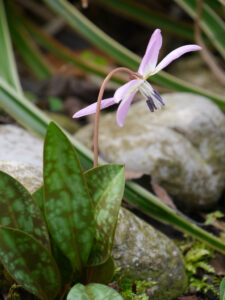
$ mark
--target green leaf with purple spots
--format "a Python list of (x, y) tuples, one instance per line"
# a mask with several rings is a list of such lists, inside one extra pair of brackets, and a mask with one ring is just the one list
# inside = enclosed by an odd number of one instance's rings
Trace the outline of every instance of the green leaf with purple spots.
[(44, 190), (42, 185), (41, 187), (36, 190), (32, 195), (33, 200), (34, 199), (38, 206), (41, 211), (43, 217), (45, 220), (44, 205)]
[(5, 227), (0, 227), (0, 259), (4, 266), (17, 283), (23, 286), (25, 289), (39, 298), (45, 300), (53, 300), (59, 292), (61, 287), (60, 275), (55, 262), (49, 251), (37, 240), (30, 235), (17, 229)]
[(103, 263), (110, 257), (114, 238), (114, 234), (120, 206), (124, 191), (125, 179), (124, 170), (124, 166), (120, 165), (108, 164), (90, 170), (85, 173), (85, 178), (88, 185), (90, 196), (91, 194), (94, 206), (94, 213), (96, 230), (94, 242), (88, 262), (88, 265), (94, 266)]
[(48, 232), (45, 222), (43, 218), (40, 210), (38, 206), (24, 186), (20, 184), (17, 180), (5, 173), (0, 171), (0, 225), (19, 229), (31, 235), (42, 243), (46, 248), (50, 248)]
[[(73, 276), (74, 276), (73, 270), (71, 264), (69, 260), (62, 252), (59, 248), (54, 240), (53, 240), (50, 235), (50, 240), (52, 252), (52, 256), (53, 256), (56, 262), (60, 272), (62, 279), (62, 285), (64, 285), (71, 281)], [(35, 191), (32, 195), (33, 199), (35, 200), (39, 207), (41, 211), (44, 218), (45, 218), (44, 205), (44, 189), (42, 185), (40, 188)]]
[(105, 285), (100, 284), (96, 283), (92, 283), (86, 286), (85, 286), (81, 284), (77, 284), (73, 286), (69, 293), (67, 297), (67, 300), (111, 300), (123, 300), (122, 296), (117, 292), (113, 289)]
[(45, 215), (48, 225), (49, 230), (53, 239), (64, 254), (70, 260), (74, 270), (81, 271), (86, 264), (92, 247), (95, 229), (94, 221), (93, 206), (79, 161), (73, 147), (63, 132), (52, 122), (48, 128), (45, 141), (44, 152), (44, 185), (45, 207)]

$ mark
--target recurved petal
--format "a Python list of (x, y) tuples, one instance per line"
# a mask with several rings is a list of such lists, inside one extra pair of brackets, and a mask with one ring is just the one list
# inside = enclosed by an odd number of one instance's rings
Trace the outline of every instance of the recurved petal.
[[(97, 102), (96, 102), (92, 104), (83, 109), (80, 110), (73, 115), (73, 118), (77, 118), (91, 114), (95, 113), (96, 111), (97, 106)], [(100, 108), (101, 110), (110, 106), (116, 103), (114, 98), (108, 98), (101, 101), (101, 105)]]
[(157, 63), (158, 59), (159, 52), (161, 48), (162, 44), (162, 40), (161, 31), (160, 29), (156, 29), (153, 33), (148, 44), (145, 54), (143, 58), (139, 67), (138, 72), (145, 77), (148, 73), (153, 72)]
[(131, 94), (142, 81), (141, 79), (133, 79), (135, 80), (131, 80), (116, 90), (115, 95), (114, 93), (114, 98), (117, 103), (121, 101), (127, 95)]
[(134, 97), (138, 90), (134, 90), (136, 91), (130, 95), (128, 99), (127, 98), (127, 97), (123, 99), (123, 100), (120, 104), (117, 110), (116, 118), (117, 120), (118, 125), (121, 127), (123, 126), (128, 112), (129, 108)]
[(171, 52), (159, 63), (155, 69), (155, 70), (152, 74), (152, 75), (157, 73), (161, 70), (163, 69), (170, 64), (170, 63), (184, 54), (188, 52), (201, 50), (201, 47), (197, 45), (186, 45), (181, 47), (180, 47), (176, 49)]

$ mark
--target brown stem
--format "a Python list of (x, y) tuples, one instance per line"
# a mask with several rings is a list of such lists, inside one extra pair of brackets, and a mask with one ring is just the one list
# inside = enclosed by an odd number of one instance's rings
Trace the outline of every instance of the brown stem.
[(102, 84), (98, 95), (96, 111), (94, 129), (94, 167), (97, 167), (98, 163), (98, 143), (99, 125), (99, 119), (101, 102), (105, 88), (107, 83), (114, 74), (118, 72), (125, 72), (131, 75), (132, 78), (141, 78), (143, 77), (139, 74), (127, 68), (123, 67), (120, 67), (113, 70), (107, 75)]
[(87, 8), (88, 6), (88, 0), (81, 0), (82, 8)]

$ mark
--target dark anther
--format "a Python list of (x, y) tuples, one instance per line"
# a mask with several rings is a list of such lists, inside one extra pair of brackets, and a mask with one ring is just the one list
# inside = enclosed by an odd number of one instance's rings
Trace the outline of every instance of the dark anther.
[(151, 112), (155, 112), (153, 111), (158, 109), (157, 108), (154, 103), (152, 98), (150, 96), (146, 101), (147, 104)]
[(158, 101), (163, 105), (165, 105), (165, 104), (162, 99), (160, 95), (157, 90), (154, 90), (154, 94)]

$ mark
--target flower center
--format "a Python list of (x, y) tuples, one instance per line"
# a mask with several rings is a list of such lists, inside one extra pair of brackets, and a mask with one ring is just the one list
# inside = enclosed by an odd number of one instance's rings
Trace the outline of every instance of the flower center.
[(160, 109), (162, 108), (160, 107), (165, 105), (160, 95), (157, 91), (153, 89), (149, 82), (145, 81), (143, 81), (139, 88), (140, 93), (143, 95), (146, 100), (146, 102), (151, 112), (154, 112), (154, 110)]
[(151, 94), (155, 92), (154, 91), (152, 87), (149, 82), (148, 82), (144, 80), (142, 84), (140, 85), (139, 90), (142, 95), (146, 98), (148, 99)]

